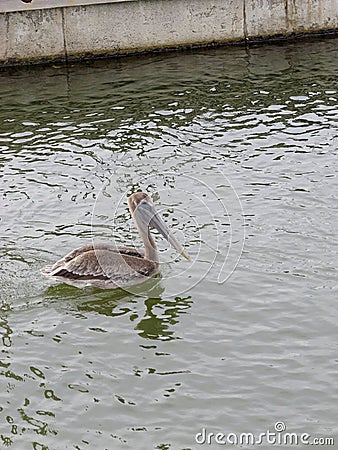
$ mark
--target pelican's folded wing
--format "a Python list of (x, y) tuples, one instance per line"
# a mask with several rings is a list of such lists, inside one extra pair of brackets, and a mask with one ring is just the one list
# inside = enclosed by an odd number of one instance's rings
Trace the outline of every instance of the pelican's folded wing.
[(133, 256), (122, 254), (118, 252), (105, 249), (98, 249), (96, 245), (94, 250), (82, 252), (68, 261), (64, 257), (64, 263), (56, 266), (50, 273), (50, 276), (60, 277), (71, 280), (101, 280), (112, 281), (118, 285), (124, 285), (132, 280), (136, 281), (143, 277), (147, 277), (151, 272), (154, 264), (150, 261)]

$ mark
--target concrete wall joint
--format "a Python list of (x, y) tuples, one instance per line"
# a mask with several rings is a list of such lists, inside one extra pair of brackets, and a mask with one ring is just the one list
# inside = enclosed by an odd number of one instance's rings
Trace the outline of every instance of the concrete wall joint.
[(64, 53), (65, 63), (68, 64), (68, 58), (67, 43), (65, 25), (65, 13), (64, 8), (61, 8), (61, 17), (62, 29), (63, 41)]

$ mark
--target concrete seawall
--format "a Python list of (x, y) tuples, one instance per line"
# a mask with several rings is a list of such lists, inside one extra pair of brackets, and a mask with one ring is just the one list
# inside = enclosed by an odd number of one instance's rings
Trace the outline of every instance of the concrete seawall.
[(338, 15), (337, 0), (110, 0), (32, 0), (30, 4), (17, 0), (1, 0), (0, 5), (0, 65), (8, 65), (60, 60), (64, 61), (85, 58), (119, 55), (164, 49), (228, 43), (280, 37), (288, 37), (299, 34), (335, 32), (338, 28)]

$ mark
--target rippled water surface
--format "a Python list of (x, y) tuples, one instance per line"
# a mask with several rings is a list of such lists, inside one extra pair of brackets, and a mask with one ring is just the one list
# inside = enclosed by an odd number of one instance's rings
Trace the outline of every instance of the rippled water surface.
[[(337, 241), (338, 183), (337, 118), (337, 39), (246, 48), (229, 48), (135, 58), (62, 67), (9, 69), (0, 73), (1, 260), (0, 285), (1, 358), (0, 363), (0, 446), (13, 449), (173, 449), (220, 448), (216, 442), (200, 444), (195, 440), (196, 433), (261, 433), (275, 430), (275, 422), (283, 422), (287, 431), (321, 437), (338, 437)], [(62, 284), (51, 285), (39, 272), (42, 267), (53, 262), (75, 247), (96, 240), (141, 244), (126, 205), (126, 196), (137, 190), (149, 191), (159, 211), (194, 261), (184, 261), (156, 235), (162, 263), (161, 275), (130, 292), (79, 289)], [(266, 443), (259, 448), (271, 449), (272, 444)]]

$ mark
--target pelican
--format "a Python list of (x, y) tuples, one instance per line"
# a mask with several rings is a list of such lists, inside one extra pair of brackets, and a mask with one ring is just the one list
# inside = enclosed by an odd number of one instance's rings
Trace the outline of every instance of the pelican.
[(50, 279), (57, 280), (78, 287), (92, 286), (103, 289), (121, 288), (141, 283), (159, 272), (159, 258), (155, 242), (150, 232), (150, 228), (155, 228), (184, 258), (191, 260), (166, 226), (156, 211), (149, 196), (143, 192), (137, 192), (128, 197), (128, 206), (144, 245), (144, 250), (121, 246), (116, 246), (110, 243), (104, 243), (88, 244), (75, 249), (51, 266), (42, 269), (42, 273)]

